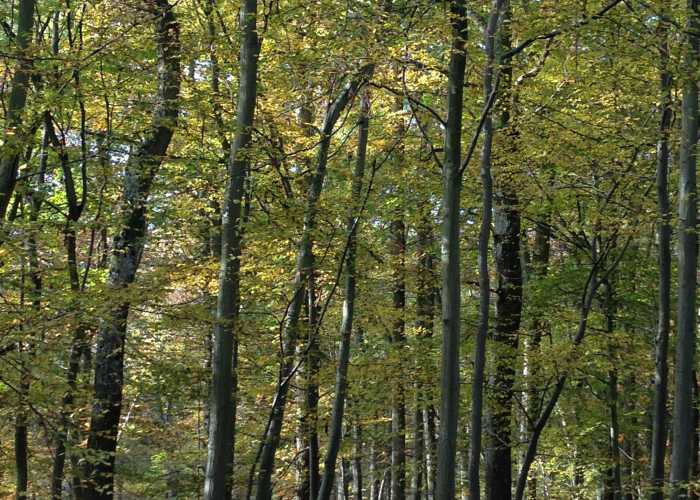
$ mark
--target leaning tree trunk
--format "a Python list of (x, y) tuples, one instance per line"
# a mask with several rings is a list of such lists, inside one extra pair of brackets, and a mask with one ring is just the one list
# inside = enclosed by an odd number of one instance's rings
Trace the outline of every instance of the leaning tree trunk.
[(243, 194), (246, 174), (250, 163), (250, 149), (257, 91), (257, 65), (259, 46), (256, 26), (257, 12), (257, 0), (244, 0), (240, 6), (241, 44), (236, 128), (228, 165), (228, 183), (223, 205), (221, 254), (216, 321), (213, 341), (209, 433), (204, 495), (205, 500), (231, 499), (235, 439), (237, 346), (237, 324), (240, 301), (240, 267), (242, 232), (241, 222)]
[(329, 148), (334, 127), (343, 111), (360, 88), (364, 85), (374, 70), (374, 66), (370, 64), (362, 68), (359, 72), (345, 87), (328, 109), (321, 131), (321, 139), (315, 168), (308, 192), (301, 240), (298, 248), (292, 300), (289, 306), (283, 333), (283, 342), (277, 388), (268, 420), (268, 424), (261, 442), (260, 459), (260, 468), (257, 478), (255, 496), (256, 500), (269, 500), (272, 496), (272, 475), (276, 451), (279, 443), (284, 417), (287, 395), (293, 374), (294, 354), (298, 337), (298, 326), (301, 309), (305, 294), (304, 292), (309, 272), (313, 266), (312, 258), (313, 232), (316, 221), (317, 204), (320, 197), (326, 172)]
[(445, 127), (443, 176), (442, 219), (442, 349), (440, 433), (437, 459), (438, 463), (435, 490), (436, 499), (453, 499), (455, 492), (455, 479), (457, 432), (459, 416), (459, 366), (461, 293), (460, 286), (460, 196), (462, 183), (461, 166), (461, 142), (463, 103), (463, 92), (466, 60), (465, 45), (467, 33), (466, 10), (465, 0), (451, 0), (450, 5), (452, 40), (448, 76), (447, 122)]
[(696, 147), (698, 138), (698, 82), (694, 75), (699, 60), (700, 38), (697, 34), (700, 27), (697, 10), (700, 2), (696, 0), (688, 0), (688, 30), (687, 35), (690, 39), (686, 47), (685, 64), (687, 71), (683, 87), (681, 147), (679, 166), (679, 196), (678, 293), (678, 337), (676, 345), (675, 392), (673, 415), (673, 441), (670, 479), (672, 486), (671, 499), (685, 498), (692, 460), (693, 408), (693, 378), (695, 343), (696, 313), (697, 233)]
[(345, 272), (344, 299), (340, 331), (340, 344), (335, 384), (335, 394), (330, 425), (328, 447), (324, 463), (324, 472), (318, 496), (319, 500), (329, 500), (332, 490), (336, 462), (341, 443), (343, 419), (347, 387), (347, 374), (350, 356), (350, 348), (352, 341), (352, 330), (355, 308), (356, 286), (356, 262), (357, 234), (360, 214), (362, 186), (365, 168), (368, 137), (369, 103), (369, 97), (365, 91), (362, 97), (359, 121), (359, 131), (357, 157), (352, 179), (350, 207), (346, 227), (347, 249), (345, 259)]
[(85, 498), (90, 500), (109, 499), (113, 497), (114, 470), (117, 435), (122, 403), (124, 348), (130, 302), (125, 298), (124, 289), (134, 282), (145, 243), (147, 202), (153, 180), (170, 143), (177, 122), (180, 81), (180, 59), (179, 26), (171, 6), (164, 0), (154, 0), (158, 65), (157, 74), (158, 87), (150, 131), (130, 157), (125, 168), (123, 184), (124, 193), (120, 231), (114, 238), (108, 285), (120, 298), (103, 320), (98, 333), (95, 366), (94, 398), (88, 442), (89, 455), (96, 458), (87, 467), (88, 481), (85, 488)]
[(35, 0), (20, 0), (17, 30), (15, 38), (17, 47), (17, 61), (11, 85), (11, 89), (7, 105), (7, 109), (4, 138), (4, 142), (0, 151), (0, 227), (4, 218), (15, 188), (19, 159), (23, 149), (23, 142), (27, 137), (20, 132), (23, 122), (22, 117), (26, 104), (30, 75), (32, 64), (28, 51), (32, 38), (34, 20)]

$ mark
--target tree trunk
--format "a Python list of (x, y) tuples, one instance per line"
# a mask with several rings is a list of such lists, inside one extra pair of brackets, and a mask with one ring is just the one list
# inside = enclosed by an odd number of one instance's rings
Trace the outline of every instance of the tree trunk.
[(21, 130), (23, 122), (22, 117), (26, 105), (32, 61), (29, 57), (29, 47), (31, 43), (34, 20), (35, 0), (20, 0), (18, 6), (18, 20), (16, 37), (17, 55), (15, 71), (12, 80), (10, 93), (7, 105), (4, 139), (4, 143), (0, 151), (0, 227), (3, 222), (15, 188), (19, 160), (23, 147), (23, 142), (28, 138)]
[(368, 138), (369, 100), (367, 93), (362, 93), (357, 156), (352, 178), (350, 207), (346, 227), (347, 249), (345, 259), (345, 270), (344, 299), (340, 331), (340, 342), (338, 362), (335, 384), (335, 394), (330, 425), (328, 447), (324, 463), (324, 472), (318, 496), (319, 500), (327, 500), (331, 495), (336, 462), (342, 438), (342, 429), (347, 387), (347, 372), (349, 364), (353, 322), (355, 309), (356, 285), (356, 262), (357, 234), (360, 214), (363, 178), (365, 169)]
[[(320, 488), (318, 424), (318, 406), (319, 396), (318, 377), (320, 358), (318, 331), (318, 308), (315, 283), (315, 270), (310, 269), (307, 287), (307, 304), (308, 318), (306, 339), (297, 348), (299, 359), (298, 378), (300, 382), (299, 398), (301, 411), (299, 426), (300, 431), (298, 438), (303, 456), (300, 462), (300, 478), (297, 495), (300, 500), (315, 499)], [(308, 100), (299, 108), (298, 121), (306, 137), (312, 137), (315, 133), (313, 126), (313, 112)], [(308, 170), (312, 169), (310, 160), (305, 160), (303, 167)], [(291, 195), (291, 191), (284, 190)]]
[[(423, 341), (432, 338), (434, 325), (434, 282), (433, 253), (432, 248), (433, 242), (432, 221), (430, 217), (430, 209), (427, 203), (422, 209), (421, 220), (417, 229), (417, 258), (416, 325), (419, 338)], [(421, 500), (427, 487), (427, 483), (431, 482), (427, 477), (426, 461), (431, 459), (426, 456), (434, 452), (431, 448), (433, 439), (429, 444), (425, 431), (426, 423), (426, 411), (432, 400), (432, 388), (430, 384), (425, 383), (421, 369), (423, 358), (419, 358), (417, 367), (418, 379), (415, 384), (414, 438), (413, 447), (413, 472), (411, 488), (414, 500)], [(421, 356), (426, 352), (421, 349)]]
[(492, 385), (494, 393), (489, 412), (489, 443), (486, 455), (486, 497), (491, 500), (509, 500), (511, 496), (512, 472), (511, 441), (512, 409), (514, 393), (515, 370), (522, 305), (522, 277), (520, 255), (520, 217), (517, 195), (510, 187), (505, 187), (498, 195), (498, 206), (495, 211), (494, 250), (498, 282), (495, 327), (493, 337), (495, 356), (494, 375)]
[(658, 229), (658, 254), (659, 272), (658, 281), (659, 285), (658, 296), (659, 303), (657, 336), (656, 340), (654, 390), (650, 479), (653, 489), (649, 500), (663, 500), (664, 472), (667, 430), (668, 368), (668, 349), (670, 328), (671, 288), (671, 217), (668, 187), (668, 175), (670, 154), (669, 149), (669, 138), (671, 130), (672, 108), (672, 97), (671, 93), (672, 77), (668, 68), (669, 55), (667, 25), (664, 20), (660, 18), (657, 30), (659, 40), (660, 74), (661, 116), (656, 163), (656, 181), (658, 212), (660, 221)]
[(356, 420), (353, 425), (353, 438), (354, 444), (352, 469), (354, 490), (353, 491), (353, 496), (354, 500), (363, 500), (363, 476), (362, 461), (363, 457), (362, 448), (362, 428), (359, 420), (359, 416), (356, 416)]
[[(158, 90), (150, 131), (128, 160), (124, 175), (124, 199), (121, 217), (122, 223), (121, 228), (112, 245), (113, 250), (109, 273), (109, 287), (119, 293), (134, 281), (145, 243), (146, 231), (146, 211), (149, 192), (155, 175), (172, 137), (177, 118), (180, 81), (180, 63), (179, 26), (171, 7), (166, 0), (155, 0), (156, 41), (158, 58)], [(114, 469), (118, 427), (121, 413), (123, 380), (124, 347), (130, 302), (123, 299), (113, 307), (102, 323), (97, 336), (97, 350), (95, 364), (94, 400), (91, 417), (88, 445), (93, 462), (87, 464), (87, 475), (90, 479), (85, 489), (85, 498), (90, 500), (109, 499), (113, 498)]]
[(242, 236), (242, 208), (245, 179), (250, 162), (250, 148), (257, 93), (257, 65), (259, 46), (256, 24), (257, 16), (257, 0), (244, 0), (240, 6), (241, 41), (237, 113), (235, 134), (228, 164), (228, 183), (223, 205), (222, 228), (222, 240), (216, 320), (213, 343), (209, 434), (204, 492), (205, 500), (231, 499), (231, 494), (234, 456), (237, 379), (237, 325), (240, 302), (240, 267)]
[(447, 121), (444, 136), (444, 150), (442, 213), (442, 338), (442, 351), (440, 433), (437, 458), (436, 497), (442, 499), (453, 499), (455, 492), (455, 477), (457, 432), (459, 416), (459, 364), (461, 287), (460, 278), (460, 197), (462, 181), (461, 169), (461, 142), (464, 80), (466, 59), (465, 44), (467, 35), (466, 6), (464, 0), (451, 0), (450, 5), (450, 19), (452, 31), (452, 45), (448, 73)]
[(405, 500), (406, 466), (406, 410), (402, 368), (403, 361), (401, 354), (402, 347), (405, 342), (405, 322), (404, 318), (406, 297), (405, 282), (406, 227), (402, 219), (397, 219), (391, 222), (391, 251), (394, 262), (393, 281), (393, 307), (395, 316), (391, 340), (399, 365), (398, 377), (392, 385), (391, 432), (391, 500)]
[(679, 213), (678, 274), (679, 278), (678, 293), (678, 336), (676, 345), (675, 392), (673, 415), (673, 444), (671, 462), (671, 499), (685, 498), (692, 460), (692, 441), (689, 437), (693, 435), (693, 378), (695, 343), (696, 313), (697, 241), (696, 227), (697, 223), (696, 148), (698, 133), (698, 84), (694, 75), (699, 58), (700, 39), (697, 34), (700, 29), (698, 18), (698, 0), (688, 0), (688, 40), (684, 62), (688, 72), (683, 85), (681, 146), (679, 166)]
[[(483, 126), (484, 137), (481, 158), (482, 200), (482, 219), (479, 237), (478, 251), (479, 259), (479, 323), (474, 354), (474, 369), (472, 387), (472, 399), (469, 465), (469, 487), (471, 500), (480, 500), (480, 483), (479, 470), (481, 451), (484, 378), (486, 351), (486, 343), (489, 327), (490, 299), (490, 284), (488, 260), (493, 198), (493, 191), (491, 171), (492, 155), (493, 127), (491, 116), (487, 113)], [(484, 102), (488, 103), (492, 95), (497, 89), (497, 82), (494, 82), (496, 67), (496, 34), (505, 0), (494, 0), (485, 33), (486, 66), (484, 72)]]
[(298, 251), (293, 289), (294, 291), (283, 333), (283, 343), (278, 384), (260, 451), (260, 469), (258, 475), (255, 496), (256, 500), (269, 500), (272, 496), (272, 486), (271, 481), (276, 451), (279, 443), (290, 380), (293, 375), (294, 354), (298, 337), (298, 322), (309, 272), (313, 267), (312, 257), (313, 235), (316, 219), (317, 204), (320, 197), (325, 177), (330, 143), (334, 127), (342, 112), (359, 89), (371, 76), (374, 69), (374, 65), (367, 65), (349, 82), (328, 109), (321, 132), (321, 137), (315, 170), (309, 188), (304, 218), (303, 229)]
[[(532, 432), (524, 454), (517, 480), (514, 500), (523, 500), (528, 480), (530, 468), (536, 456), (539, 440), (564, 389), (568, 375), (566, 371), (558, 377), (548, 401), (542, 407), (532, 427)], [(589, 272), (580, 306), (578, 326), (572, 341), (572, 346), (575, 350), (584, 339), (587, 329), (588, 320), (595, 295), (600, 284), (598, 280), (598, 268), (599, 262), (595, 262)]]
[(611, 283), (607, 282), (605, 287), (606, 291), (604, 306), (605, 324), (605, 329), (608, 336), (608, 353), (612, 367), (608, 374), (608, 402), (610, 420), (609, 431), (609, 443), (610, 463), (608, 480), (611, 492), (611, 499), (620, 500), (622, 493), (621, 466), (620, 447), (618, 440), (621, 433), (619, 419), (619, 400), (617, 362), (616, 350), (614, 341), (611, 337), (614, 333), (614, 297)]
[[(495, 328), (492, 336), (494, 356), (494, 373), (491, 385), (492, 393), (489, 400), (486, 463), (486, 497), (490, 500), (510, 500), (512, 493), (512, 452), (511, 448), (513, 399), (523, 295), (523, 280), (520, 248), (521, 226), (520, 208), (513, 175), (506, 165), (501, 165), (497, 182), (499, 187), (495, 196), (494, 253), (498, 286), (497, 290)], [(501, 67), (502, 92), (498, 128), (506, 132), (505, 145), (511, 153), (515, 153), (516, 131), (510, 123), (509, 98), (513, 68), (507, 63)], [(503, 27), (499, 30), (501, 51), (510, 48), (510, 28), (507, 24), (510, 20), (510, 10), (507, 4)]]

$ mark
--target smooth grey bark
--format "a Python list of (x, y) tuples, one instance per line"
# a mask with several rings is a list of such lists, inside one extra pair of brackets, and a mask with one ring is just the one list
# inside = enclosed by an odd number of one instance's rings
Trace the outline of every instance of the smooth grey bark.
[(23, 142), (26, 138), (21, 129), (23, 123), (22, 116), (26, 105), (32, 62), (28, 52), (32, 37), (34, 18), (35, 0), (20, 0), (18, 4), (18, 20), (16, 36), (17, 60), (8, 101), (4, 135), (4, 143), (0, 152), (0, 225), (2, 225), (15, 188), (19, 159), (24, 148)]
[(338, 96), (328, 108), (321, 131), (321, 135), (315, 170), (308, 191), (301, 239), (298, 248), (292, 299), (288, 309), (287, 317), (283, 331), (283, 342), (277, 388), (264, 436), (261, 441), (260, 460), (260, 467), (257, 478), (255, 496), (256, 500), (269, 500), (272, 496), (272, 485), (271, 481), (276, 451), (279, 443), (284, 417), (287, 395), (291, 379), (294, 374), (294, 354), (298, 337), (298, 326), (301, 309), (305, 294), (304, 292), (309, 273), (313, 266), (312, 252), (313, 244), (313, 230), (315, 226), (317, 207), (326, 173), (329, 149), (334, 127), (343, 111), (362, 86), (367, 82), (374, 70), (374, 65), (370, 64), (363, 67), (345, 86)]
[(352, 341), (352, 329), (355, 310), (357, 235), (360, 214), (362, 189), (366, 160), (366, 155), (368, 140), (368, 126), (370, 101), (366, 91), (362, 96), (358, 123), (359, 131), (356, 161), (352, 177), (350, 206), (346, 226), (347, 248), (345, 263), (344, 299), (340, 329), (340, 343), (335, 382), (335, 397), (332, 410), (327, 450), (324, 462), (324, 471), (318, 495), (319, 500), (328, 500), (331, 494), (337, 457), (342, 439), (342, 429), (347, 387), (347, 374), (350, 358), (350, 349)]
[(668, 175), (670, 154), (669, 147), (672, 113), (672, 77), (668, 68), (669, 56), (667, 22), (660, 18), (657, 30), (659, 55), (661, 115), (657, 145), (656, 170), (656, 184), (659, 224), (657, 232), (658, 236), (658, 260), (659, 270), (658, 281), (659, 285), (658, 296), (658, 320), (655, 355), (654, 394), (652, 432), (650, 459), (650, 479), (653, 490), (650, 495), (650, 500), (663, 500), (663, 493), (667, 430), (668, 368), (668, 349), (670, 330), (671, 292), (671, 212), (668, 188)]
[[(121, 228), (113, 241), (108, 283), (109, 287), (119, 293), (134, 282), (146, 240), (146, 211), (151, 185), (169, 145), (176, 125), (179, 107), (180, 62), (179, 26), (171, 5), (165, 0), (154, 0), (154, 14), (157, 55), (157, 80), (158, 88), (149, 132), (128, 159), (123, 178), (123, 202), (121, 210)], [(122, 403), (124, 347), (130, 301), (121, 298), (104, 318), (97, 334), (94, 383), (94, 398), (91, 416), (88, 449), (95, 458), (86, 464), (87, 480), (83, 494), (89, 500), (111, 500), (113, 496), (114, 469), (117, 435)]]
[(451, 0), (450, 5), (450, 18), (452, 37), (448, 77), (447, 118), (444, 136), (444, 150), (441, 243), (442, 293), (441, 402), (440, 423), (435, 494), (438, 499), (453, 500), (455, 493), (455, 480), (457, 433), (459, 414), (459, 365), (461, 293), (460, 286), (460, 196), (462, 184), (461, 167), (461, 137), (463, 106), (463, 93), (466, 60), (465, 45), (467, 35), (466, 4), (465, 0)]
[[(471, 412), (469, 462), (469, 491), (471, 500), (478, 500), (480, 496), (480, 479), (479, 475), (481, 452), (484, 378), (486, 355), (486, 343), (489, 327), (490, 298), (489, 255), (493, 199), (493, 185), (491, 171), (492, 156), (493, 126), (491, 115), (487, 113), (484, 120), (483, 131), (484, 136), (481, 156), (480, 169), (482, 184), (482, 219), (478, 244), (479, 278), (479, 324), (476, 338), (474, 356), (474, 370), (472, 382), (472, 405)], [(484, 70), (484, 101), (488, 103), (496, 89), (494, 83), (496, 69), (496, 34), (505, 0), (494, 0), (492, 6), (485, 33), (486, 66)]]
[(675, 374), (675, 394), (673, 412), (673, 443), (671, 459), (671, 500), (686, 498), (692, 460), (693, 408), (693, 378), (696, 325), (697, 228), (696, 148), (698, 137), (698, 82), (694, 75), (699, 61), (700, 38), (697, 34), (700, 29), (700, 21), (698, 17), (699, 0), (687, 0), (688, 29), (686, 34), (689, 38), (685, 51), (684, 65), (687, 70), (683, 84), (681, 145), (679, 164), (679, 193), (678, 293), (677, 334)]
[(260, 42), (257, 33), (257, 0), (243, 0), (240, 10), (241, 39), (236, 127), (228, 164), (228, 183), (223, 204), (221, 235), (221, 253), (216, 320), (213, 338), (209, 433), (204, 491), (205, 500), (231, 499), (235, 441), (238, 336), (237, 325), (240, 303), (240, 267), (242, 236), (242, 214), (245, 180), (250, 163), (252, 134), (257, 92), (257, 67)]

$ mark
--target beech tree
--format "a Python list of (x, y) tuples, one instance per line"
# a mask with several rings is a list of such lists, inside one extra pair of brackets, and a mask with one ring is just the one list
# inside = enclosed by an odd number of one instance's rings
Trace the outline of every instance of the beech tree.
[(426, 0), (273, 1), (165, 0), (0, 1), (0, 215), (0, 497), (65, 499), (124, 498), (471, 499), (693, 498), (699, 479), (696, 367), (696, 278), (697, 6), (694, 0), (640, 0), (437, 2)]

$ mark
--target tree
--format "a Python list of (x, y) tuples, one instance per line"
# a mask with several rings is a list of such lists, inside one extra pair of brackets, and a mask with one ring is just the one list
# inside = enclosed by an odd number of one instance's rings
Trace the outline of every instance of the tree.
[(241, 34), (240, 64), (236, 126), (228, 164), (228, 185), (223, 204), (220, 273), (216, 320), (212, 358), (212, 380), (207, 467), (204, 491), (205, 499), (222, 499), (231, 498), (233, 464), (234, 460), (236, 403), (235, 398), (237, 378), (236, 374), (238, 353), (236, 332), (240, 303), (240, 267), (242, 236), (242, 209), (246, 174), (250, 167), (250, 151), (257, 90), (257, 64), (260, 42), (257, 33), (257, 0), (248, 0), (241, 3), (240, 22), (243, 27)]
[[(679, 165), (679, 195), (678, 296), (678, 340), (676, 345), (675, 394), (673, 412), (673, 445), (671, 459), (671, 499), (685, 498), (692, 460), (691, 436), (693, 432), (693, 373), (695, 348), (697, 249), (696, 148), (698, 132), (698, 89), (696, 80), (690, 70), (685, 76), (683, 84), (681, 147)], [(693, 68), (697, 65), (700, 40), (694, 33), (700, 26), (697, 16), (698, 3), (694, 0), (689, 0), (687, 5), (689, 37), (685, 47), (684, 62), (686, 68)]]
[[(122, 230), (114, 237), (109, 274), (109, 285), (112, 290), (123, 292), (135, 280), (146, 238), (146, 212), (149, 193), (156, 174), (173, 136), (179, 109), (180, 61), (179, 26), (171, 5), (165, 0), (155, 0), (151, 14), (155, 23), (157, 55), (157, 92), (149, 131), (129, 158), (124, 171), (123, 184)], [(94, 397), (87, 448), (96, 454), (92, 462), (87, 462), (88, 479), (83, 496), (92, 499), (112, 499), (117, 436), (122, 404), (124, 352), (130, 301), (124, 296), (112, 307), (108, 316), (103, 322), (98, 333), (94, 380)]]

